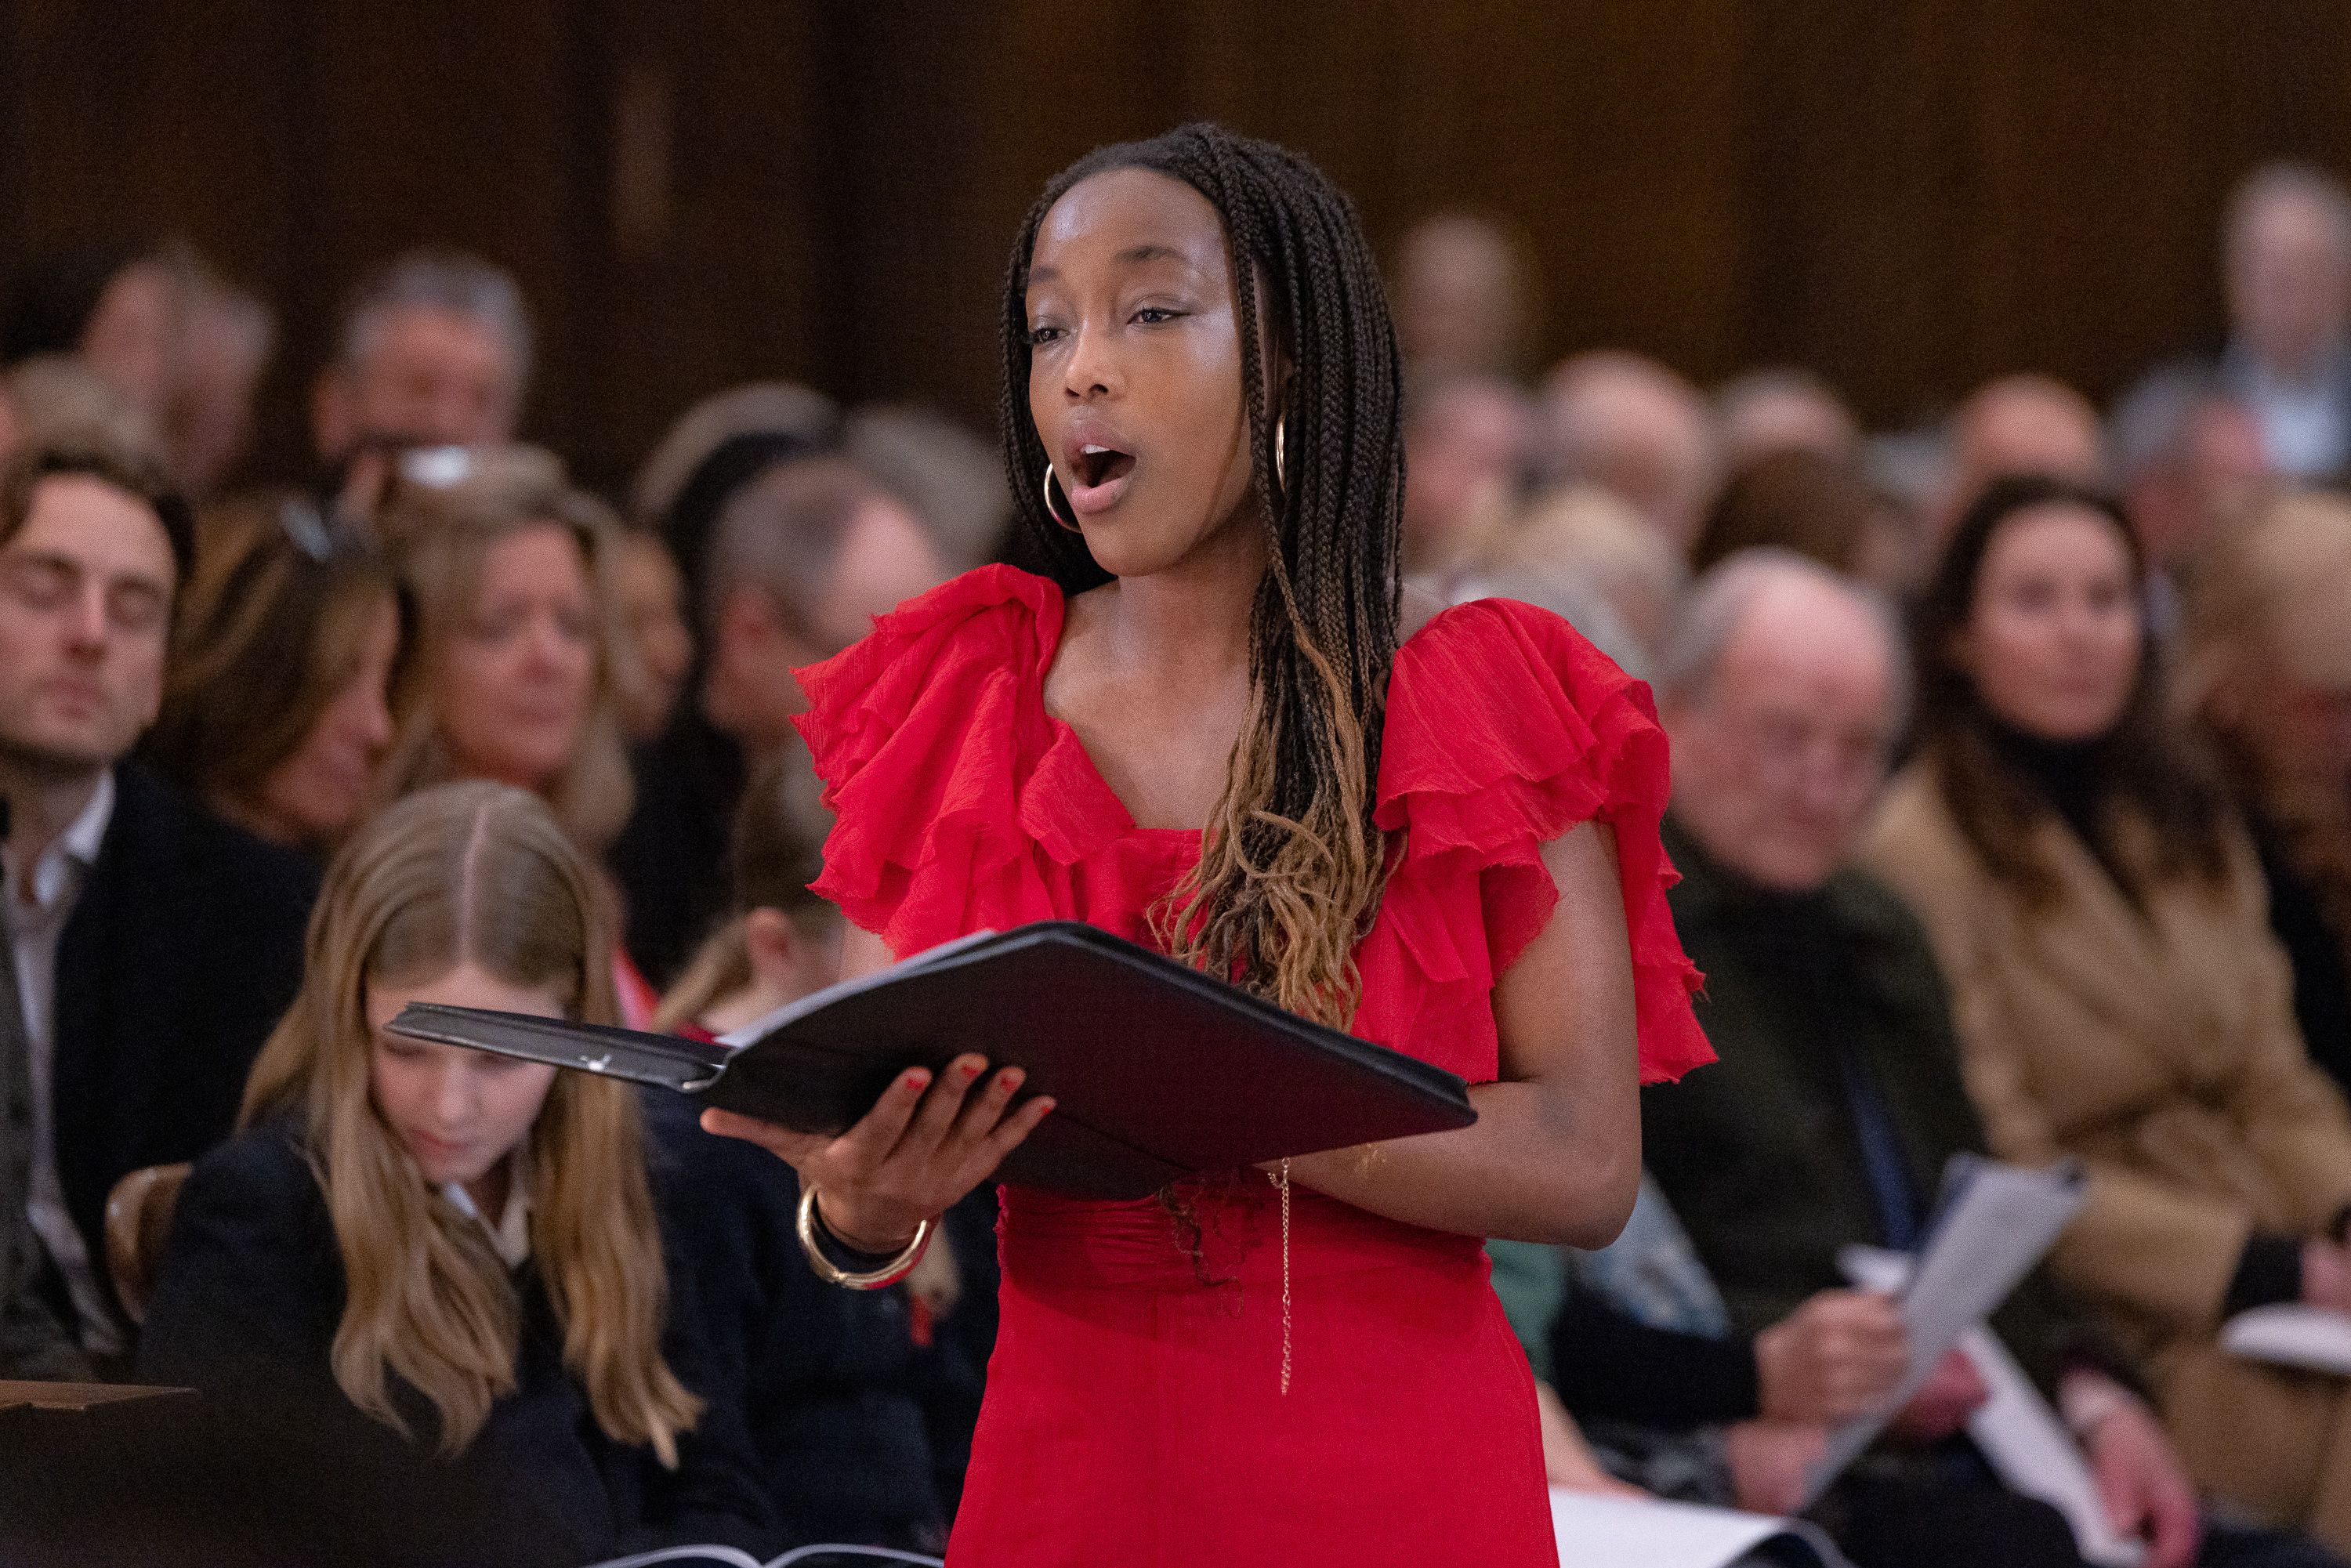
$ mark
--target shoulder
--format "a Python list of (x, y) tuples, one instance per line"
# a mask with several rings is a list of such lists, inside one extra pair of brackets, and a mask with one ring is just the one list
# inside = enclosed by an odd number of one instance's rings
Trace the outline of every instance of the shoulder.
[(966, 572), (878, 617), (870, 634), (832, 658), (794, 672), (812, 706), (799, 726), (821, 758), (832, 732), (866, 716), (884, 716), (909, 708), (942, 671), (984, 672), (1008, 667), (1042, 678), (1040, 656), (1059, 635), (1064, 606), (1060, 589), (1050, 580), (999, 563)]
[(266, 841), (216, 816), (148, 764), (128, 758), (115, 768), (116, 801), (101, 852), (101, 864), (115, 859), (126, 873), (175, 873), (223, 891), (235, 889), (242, 919), (295, 909), (305, 918), (319, 883), (317, 865), (297, 851)]
[(1434, 616), (1399, 648), (1390, 681), (1378, 786), (1378, 818), (1383, 828), (1435, 826), (1414, 804), (1477, 798), (1504, 808), (1545, 840), (1593, 817), (1614, 821), (1619, 797), (1636, 797), (1647, 807), (1651, 831), (1663, 807), (1667, 768), (1665, 737), (1646, 685), (1630, 677), (1557, 615), (1519, 601), (1487, 598), (1457, 605)]
[(1864, 837), (1861, 860), (1870, 872), (1908, 896), (1916, 888), (1973, 883), (1979, 863), (1945, 798), (1938, 774), (1929, 758), (1918, 758), (1907, 765), (1890, 781)]
[(220, 1220), (265, 1231), (280, 1227), (290, 1218), (312, 1212), (324, 1218), (325, 1199), (304, 1148), (298, 1124), (279, 1119), (236, 1135), (194, 1162), (174, 1210), (174, 1230), (192, 1220)]

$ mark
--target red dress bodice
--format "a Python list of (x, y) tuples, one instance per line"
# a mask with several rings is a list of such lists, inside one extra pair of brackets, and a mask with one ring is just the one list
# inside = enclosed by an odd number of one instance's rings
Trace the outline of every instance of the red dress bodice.
[[(1529, 1372), (1488, 1285), (1479, 1240), (1399, 1224), (1296, 1188), (1285, 1271), (1270, 1184), (1253, 1173), (1187, 1186), (1176, 1205), (1085, 1203), (1007, 1187), (1000, 1226), (1003, 1322), (950, 1560), (961, 1568), (988, 1564), (1549, 1563), (1552, 1552)], [(1374, 810), (1394, 857), (1378, 915), (1356, 951), (1363, 998), (1352, 1031), (1483, 1083), (1499, 1070), (1492, 988), (1557, 904), (1540, 846), (1587, 820), (1614, 828), (1635, 976), (1643, 1082), (1672, 1077), (1712, 1057), (1688, 1006), (1698, 978), (1675, 936), (1664, 893), (1675, 876), (1656, 836), (1667, 793), (1667, 747), (1646, 692), (1554, 615), (1509, 601), (1479, 601), (1443, 612), (1402, 645), (1391, 675)], [(1147, 943), (1146, 914), (1197, 857), (1197, 831), (1139, 829), (1042, 695), (1064, 622), (1061, 593), (1050, 581), (998, 565), (966, 574), (881, 619), (871, 637), (799, 675), (813, 706), (800, 722), (836, 816), (818, 889), (901, 956), (984, 928), (1075, 918)], [(1279, 1391), (1284, 1341), (1296, 1368), (1290, 1392)]]

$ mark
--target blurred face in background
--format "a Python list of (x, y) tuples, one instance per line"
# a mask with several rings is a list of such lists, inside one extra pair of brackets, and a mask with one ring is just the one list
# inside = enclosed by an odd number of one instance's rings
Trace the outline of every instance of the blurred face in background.
[(1863, 603), (1826, 583), (1792, 575), (1763, 585), (1724, 645), (1714, 675), (1702, 692), (1667, 703), (1664, 716), (1671, 742), (1674, 815), (1716, 859), (1764, 888), (1800, 894), (1822, 886), (1845, 860), (1882, 785), (1895, 718), (1896, 656), (1882, 623)]
[(265, 775), (242, 810), (231, 813), (278, 841), (296, 844), (332, 844), (357, 824), (376, 769), (394, 734), (386, 695), (399, 641), (399, 620), (394, 602), (387, 596), (370, 612), (354, 666), (347, 682), (320, 713), (296, 751)]
[(128, 751), (159, 710), (176, 570), (168, 536), (153, 510), (136, 497), (94, 476), (60, 474), (37, 486), (25, 523), (0, 550), (0, 750), (18, 764), (68, 776), (109, 767)]
[(77, 352), (89, 367), (152, 418), (163, 418), (178, 376), (181, 330), (180, 288), (170, 266), (152, 259), (128, 266), (110, 281), (82, 333)]
[(2097, 512), (2065, 501), (2023, 507), (1998, 526), (1978, 572), (1970, 614), (1953, 653), (1993, 717), (2033, 737), (2061, 743), (2096, 738), (2118, 723), (2137, 679), (2142, 634), (2137, 584), (2127, 549), (2113, 520)]
[(492, 779), (539, 792), (549, 789), (585, 738), (599, 664), (598, 622), (587, 561), (575, 533), (559, 523), (523, 527), (499, 539), (485, 552), (473, 613), (447, 647), (436, 674), (434, 703), (440, 734), (462, 776)]
[(378, 324), (363, 361), (333, 369), (321, 380), (314, 406), (315, 434), (321, 455), (339, 459), (368, 438), (395, 438), (422, 444), (496, 445), (511, 441), (518, 411), (519, 378), (501, 338), (488, 325), (466, 314), (422, 304), (395, 310)]
[(2228, 250), (2227, 287), (2232, 324), (2244, 343), (2273, 374), (2298, 382), (2319, 372), (2324, 356), (2341, 341), (2351, 309), (2351, 236), (2345, 234), (2338, 218), (2311, 195), (2279, 191), (2244, 212)]
[(684, 581), (674, 559), (661, 539), (649, 532), (632, 530), (618, 536), (616, 586), (625, 632), (633, 642), (644, 689), (632, 705), (629, 719), (632, 738), (653, 738), (664, 729), (682, 692), (695, 652), (685, 617)]
[(1412, 573), (1443, 571), (1462, 552), (1481, 513), (1510, 499), (1526, 463), (1531, 443), (1532, 410), (1509, 384), (1480, 378), (1445, 382), (1429, 391), (1405, 421), (1406, 486), (1403, 514), (1405, 567)]

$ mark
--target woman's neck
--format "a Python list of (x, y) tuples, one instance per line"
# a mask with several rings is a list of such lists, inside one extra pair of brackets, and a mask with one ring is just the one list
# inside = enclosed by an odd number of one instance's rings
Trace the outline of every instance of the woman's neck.
[(1258, 589), (1267, 565), (1260, 535), (1228, 528), (1223, 538), (1163, 572), (1115, 580), (1102, 591), (1087, 595), (1094, 632), (1110, 663), (1124, 669), (1151, 669), (1178, 681), (1248, 666), (1249, 622)]

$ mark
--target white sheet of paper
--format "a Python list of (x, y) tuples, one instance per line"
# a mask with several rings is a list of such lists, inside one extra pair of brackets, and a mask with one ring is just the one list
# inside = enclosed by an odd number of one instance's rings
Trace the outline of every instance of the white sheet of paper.
[(2222, 1326), (2220, 1347), (2231, 1354), (2323, 1373), (2351, 1376), (2351, 1315), (2325, 1308), (2295, 1304), (2280, 1304), (2252, 1309), (2233, 1316)]
[(1969, 1420), (1969, 1433), (1990, 1464), (2011, 1490), (2051, 1504), (2066, 1519), (2083, 1560), (2100, 1568), (2139, 1568), (2147, 1554), (2144, 1542), (2118, 1536), (2112, 1528), (2089, 1467), (2061, 1419), (1994, 1335), (1980, 1324), (1963, 1333), (1959, 1343), (1991, 1391), (1991, 1399)]
[[(2048, 1249), (2085, 1199), (2085, 1178), (2078, 1165), (2066, 1161), (2041, 1172), (1966, 1155), (1956, 1155), (1947, 1175), (1945, 1201), (1899, 1301), (1908, 1336), (1908, 1364), (1887, 1410), (1897, 1410), (1914, 1396), (1960, 1334), (1991, 1313)], [(1878, 1435), (1886, 1416), (1857, 1417), (1831, 1434), (1825, 1452), (1807, 1477), (1807, 1505)]]
[[(1992, 1468), (2011, 1490), (2048, 1503), (2064, 1516), (2083, 1560), (2097, 1568), (2137, 1568), (2146, 1556), (2144, 1543), (2116, 1536), (2108, 1521), (2092, 1474), (2062, 1420), (1992, 1333), (1980, 1322), (1965, 1331), (1957, 1342), (1986, 1385), (1991, 1398), (1969, 1421), (1970, 1435)], [(1840, 1252), (1839, 1266), (1857, 1287), (1898, 1294), (1908, 1281), (1912, 1260), (1907, 1255), (1855, 1246)]]
[(1654, 1500), (1577, 1492), (1553, 1487), (1550, 1496), (1557, 1548), (1562, 1565), (1638, 1564), (1643, 1568), (1721, 1568), (1762, 1542), (1782, 1537), (1792, 1538), (1810, 1549), (1825, 1568), (1846, 1568), (1846, 1561), (1822, 1531), (1809, 1522)]

